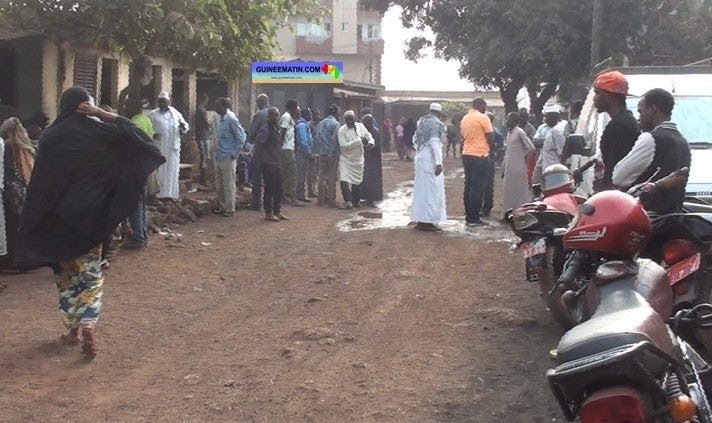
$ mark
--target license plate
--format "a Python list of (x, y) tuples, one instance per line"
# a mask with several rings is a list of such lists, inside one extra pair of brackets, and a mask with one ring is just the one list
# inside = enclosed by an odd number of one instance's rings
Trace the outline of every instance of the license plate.
[(684, 260), (670, 267), (668, 271), (669, 280), (671, 285), (675, 285), (689, 276), (700, 268), (701, 262), (701, 253), (697, 253)]
[(546, 253), (547, 249), (546, 240), (545, 238), (541, 238), (535, 241), (523, 243), (521, 246), (521, 250), (523, 255), (525, 259)]

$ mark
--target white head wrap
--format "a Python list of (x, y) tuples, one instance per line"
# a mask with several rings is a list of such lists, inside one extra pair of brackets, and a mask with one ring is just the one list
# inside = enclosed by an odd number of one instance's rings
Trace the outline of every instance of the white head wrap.
[(346, 117), (350, 116), (355, 118), (356, 116), (354, 111), (353, 110), (349, 110), (344, 113), (344, 117)]
[(561, 107), (557, 104), (551, 104), (553, 105), (548, 105), (544, 107), (543, 112), (544, 114), (553, 113), (561, 113)]
[(158, 95), (157, 99), (163, 99), (170, 100), (170, 95), (166, 92), (162, 92)]

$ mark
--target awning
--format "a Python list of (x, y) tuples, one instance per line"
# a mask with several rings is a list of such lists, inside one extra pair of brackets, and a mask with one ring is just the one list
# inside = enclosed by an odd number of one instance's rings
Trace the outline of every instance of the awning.
[(334, 88), (333, 93), (335, 97), (343, 98), (362, 99), (376, 99), (376, 96), (340, 88)]
[(0, 26), (0, 40), (10, 40), (27, 36), (36, 35), (30, 32), (17, 30), (6, 26)]

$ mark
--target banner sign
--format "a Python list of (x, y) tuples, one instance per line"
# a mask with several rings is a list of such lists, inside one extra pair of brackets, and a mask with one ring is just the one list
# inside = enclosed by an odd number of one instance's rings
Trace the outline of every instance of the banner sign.
[(331, 84), (336, 84), (343, 83), (343, 62), (298, 62), (252, 62), (252, 83), (261, 84), (267, 83), (272, 84), (301, 84), (316, 84), (320, 83)]

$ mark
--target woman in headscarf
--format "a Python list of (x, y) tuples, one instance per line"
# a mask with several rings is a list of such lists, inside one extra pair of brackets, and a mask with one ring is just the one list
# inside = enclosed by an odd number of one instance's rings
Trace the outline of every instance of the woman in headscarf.
[[(2, 202), (5, 218), (0, 224), (5, 224), (4, 234), (0, 228), (0, 268), (8, 270), (27, 270), (31, 266), (17, 267), (14, 262), (16, 247), (17, 232), (25, 198), (26, 191), (35, 162), (36, 150), (19, 118), (13, 117), (4, 121), (0, 127), (0, 139), (4, 139), (4, 154), (0, 155), (3, 159), (4, 170), (0, 176), (0, 189), (2, 193)], [(3, 252), (3, 242), (6, 247)]]
[(20, 222), (17, 257), (19, 263), (36, 262), (48, 265), (54, 269), (59, 296), (59, 306), (63, 322), (69, 332), (61, 337), (69, 345), (82, 345), (82, 352), (89, 358), (96, 356), (95, 326), (98, 321), (102, 300), (102, 286), (104, 281), (102, 273), (101, 244), (117, 226), (135, 209), (149, 173), (158, 168), (165, 160), (146, 134), (127, 119), (93, 106), (87, 91), (80, 87), (73, 87), (63, 93), (60, 104), (60, 114), (54, 122), (42, 135)]
[(362, 122), (373, 138), (375, 143), (375, 147), (365, 150), (364, 155), (364, 171), (363, 180), (360, 187), (361, 196), (364, 198), (367, 206), (373, 207), (376, 201), (383, 201), (382, 170), (382, 150), (381, 152), (382, 140), (379, 130), (375, 126), (375, 120), (371, 114), (367, 114), (362, 117)]

